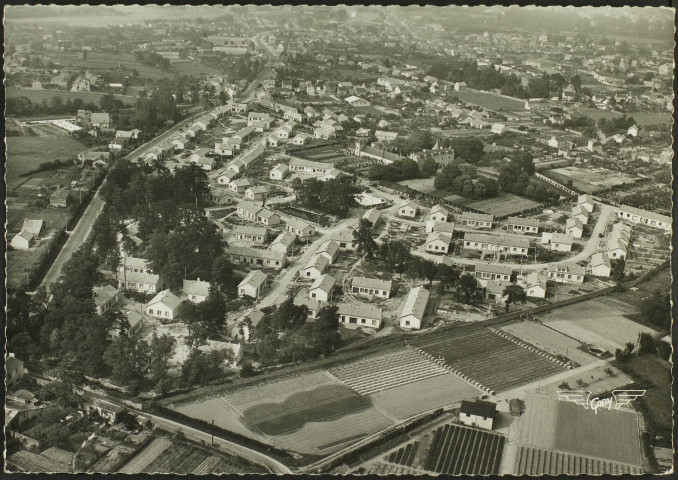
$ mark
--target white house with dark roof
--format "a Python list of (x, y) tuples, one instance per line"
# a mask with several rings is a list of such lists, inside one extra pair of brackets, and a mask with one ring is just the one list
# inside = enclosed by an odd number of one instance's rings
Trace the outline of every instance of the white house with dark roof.
[(339, 320), (342, 324), (349, 328), (367, 327), (373, 329), (378, 329), (382, 326), (383, 313), (381, 309), (377, 307), (365, 304), (346, 303), (342, 302), (337, 304)]
[(583, 225), (587, 225), (589, 220), (589, 213), (587, 209), (580, 205), (578, 205), (572, 208), (572, 217), (580, 221)]
[(319, 246), (315, 254), (325, 256), (329, 260), (330, 264), (333, 264), (337, 257), (339, 253), (339, 244), (332, 240), (328, 240)]
[(167, 289), (160, 292), (150, 301), (146, 304), (144, 308), (146, 315), (164, 319), (171, 320), (175, 318), (178, 312), (179, 307), (182, 302), (180, 298), (175, 295), (168, 289)]
[(488, 281), (506, 282), (510, 282), (513, 271), (511, 267), (505, 265), (494, 263), (480, 263), (475, 266), (475, 276), (478, 282), (482, 287), (486, 287)]
[(509, 231), (515, 233), (538, 233), (540, 226), (540, 221), (536, 219), (529, 218), (513, 217), (509, 217), (507, 222)]
[(412, 201), (408, 201), (408, 202), (402, 205), (398, 209), (398, 215), (402, 217), (409, 218), (416, 218), (418, 211), (418, 205)]
[(404, 329), (413, 329), (417, 330), (421, 329), (423, 322), (430, 295), (430, 292), (422, 286), (420, 286), (410, 290), (404, 302), (403, 308), (400, 316), (399, 323), (400, 327)]
[(384, 280), (362, 277), (353, 277), (351, 283), (351, 291), (353, 294), (386, 299), (390, 297), (392, 286), (392, 280)]
[(301, 238), (309, 238), (315, 235), (316, 231), (314, 226), (306, 222), (295, 217), (289, 217), (285, 220), (286, 222), (286, 230), (296, 235)]
[(270, 250), (275, 251), (286, 254), (291, 254), (293, 250), (294, 243), (296, 239), (295, 235), (289, 232), (283, 232), (278, 235), (274, 240), (269, 247)]
[(496, 413), (496, 404), (494, 403), (481, 400), (476, 400), (473, 402), (465, 400), (462, 400), (459, 415), (459, 422), (465, 425), (486, 430), (492, 430)]
[(300, 270), (299, 275), (301, 278), (310, 279), (316, 279), (322, 275), (326, 272), (330, 263), (327, 257), (315, 254), (311, 257), (304, 267)]
[(585, 278), (585, 268), (578, 265), (561, 264), (555, 263), (557, 264), (549, 264), (547, 269), (548, 279), (560, 283), (583, 283)]
[(260, 296), (266, 283), (267, 275), (259, 270), (254, 270), (249, 272), (247, 276), (241, 281), (237, 288), (239, 297), (248, 296), (252, 298), (258, 299)]
[(320, 302), (329, 302), (331, 299), (332, 292), (336, 285), (336, 279), (331, 275), (325, 274), (316, 278), (309, 289), (309, 298), (317, 300)]
[(670, 232), (672, 228), (672, 221), (671, 217), (644, 210), (638, 208), (625, 205), (621, 205), (617, 211), (618, 218), (634, 223), (648, 226), (665, 230)]
[(549, 249), (554, 251), (569, 252), (571, 251), (574, 242), (572, 236), (570, 235), (557, 232), (543, 232), (542, 234), (541, 243), (548, 246)]
[(208, 282), (202, 281), (198, 278), (197, 280), (191, 280), (183, 279), (182, 291), (192, 303), (200, 303), (206, 300), (209, 293), (210, 283)]
[(94, 300), (95, 306), (95, 310), (98, 315), (102, 315), (105, 313), (117, 303), (119, 299), (119, 290), (109, 284), (104, 286), (95, 286), (93, 289)]
[(465, 211), (461, 213), (460, 222), (463, 227), (478, 229), (492, 229), (494, 220), (494, 216), (490, 214), (485, 214)]

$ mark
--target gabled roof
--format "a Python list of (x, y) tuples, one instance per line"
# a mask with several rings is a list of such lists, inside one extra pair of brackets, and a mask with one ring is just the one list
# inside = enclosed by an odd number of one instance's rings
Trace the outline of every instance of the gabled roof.
[(420, 320), (423, 320), (426, 307), (430, 296), (430, 292), (421, 286), (410, 290), (410, 291), (405, 301), (401, 314), (401, 318), (406, 316), (411, 315)]
[(449, 209), (448, 211), (444, 206), (437, 204), (439, 205), (435, 205), (432, 207), (429, 215), (431, 215), (435, 213), (440, 213), (446, 216), (450, 215)]
[(371, 208), (365, 212), (362, 218), (366, 219), (371, 222), (374, 226), (379, 220), (381, 216), (381, 212), (375, 208)]
[(539, 220), (530, 218), (512, 217), (509, 217), (508, 220), (509, 225), (520, 225), (534, 227), (538, 227), (542, 224)]
[(513, 272), (512, 268), (506, 265), (491, 263), (480, 264), (476, 264), (475, 269), (476, 273), (488, 273), (508, 275), (511, 276)]
[(378, 290), (383, 290), (390, 291), (392, 288), (392, 280), (383, 280), (371, 278), (363, 277), (353, 277), (352, 282), (352, 287), (360, 288), (364, 288)]
[(250, 285), (254, 286), (258, 288), (265, 283), (266, 279), (267, 279), (267, 275), (259, 270), (254, 270), (249, 273), (240, 283), (238, 287), (246, 285)]
[(280, 234), (276, 237), (276, 239), (272, 242), (271, 246), (278, 244), (281, 244), (287, 247), (290, 245), (295, 241), (296, 237), (295, 235), (289, 232), (284, 232)]
[(268, 260), (281, 261), (285, 261), (286, 257), (285, 253), (272, 251), (267, 249), (258, 249), (249, 247), (235, 246), (229, 246), (227, 249), (227, 253), (231, 255), (240, 255), (248, 257), (259, 258)]
[(267, 228), (262, 226), (238, 225), (234, 230), (236, 234), (253, 235), (260, 235), (262, 236), (267, 234), (268, 230)]
[(495, 403), (479, 400), (473, 402), (462, 400), (461, 405), (460, 412), (465, 414), (470, 415), (478, 416), (484, 418), (494, 418), (496, 411), (496, 405)]
[(606, 267), (611, 268), (611, 263), (609, 259), (606, 255), (604, 255), (601, 253), (595, 253), (591, 258), (591, 267), (593, 268), (602, 265), (608, 266)]
[(296, 229), (300, 230), (304, 230), (310, 227), (313, 228), (313, 226), (306, 222), (302, 220), (295, 217), (288, 217), (286, 220), (286, 224), (291, 226)]
[(583, 225), (581, 221), (579, 219), (575, 218), (568, 218), (566, 221), (566, 228), (579, 227), (577, 228), (583, 229)]
[(572, 207), (572, 215), (574, 216), (583, 215), (586, 217), (590, 216), (589, 215), (588, 211), (580, 205), (579, 205)]
[(554, 243), (573, 244), (573, 237), (570, 235), (557, 232), (554, 232), (551, 237), (551, 242)]
[(585, 274), (585, 268), (575, 264), (548, 264), (548, 271), (551, 272), (565, 273), (584, 276)]
[(122, 258), (122, 263), (124, 267), (142, 269), (147, 269), (149, 268), (148, 264), (148, 260), (142, 258), (126, 256)]
[(331, 256), (334, 257), (339, 250), (339, 244), (333, 240), (328, 240), (319, 246), (318, 250), (315, 252), (318, 254), (323, 253), (327, 253)]
[(190, 280), (184, 279), (183, 281), (182, 290), (185, 294), (190, 295), (203, 296), (207, 297), (209, 292), (210, 284), (211, 283), (203, 281), (197, 280)]
[(93, 288), (94, 297), (94, 301), (96, 305), (103, 305), (115, 297), (119, 292), (116, 288), (110, 285), (106, 285), (104, 286), (98, 286)]
[(329, 260), (325, 256), (321, 256), (316, 254), (311, 257), (303, 269), (315, 268), (319, 271), (323, 273), (329, 264)]
[(360, 304), (348, 303), (338, 303), (337, 306), (339, 315), (343, 315), (366, 318), (373, 319), (382, 320), (382, 310), (377, 307), (361, 303)]
[(146, 306), (150, 306), (159, 303), (161, 303), (166, 306), (173, 310), (177, 309), (182, 302), (182, 300), (171, 292), (168, 288), (158, 293), (151, 301), (146, 304)]
[(428, 234), (426, 241), (427, 244), (431, 242), (438, 241), (438, 240), (448, 245), (452, 242), (452, 234), (437, 231), (433, 231)]
[(22, 230), (23, 230), (35, 236), (40, 234), (44, 226), (44, 221), (40, 220), (24, 219)]
[(470, 220), (490, 222), (494, 222), (494, 216), (490, 214), (485, 214), (465, 211), (463, 211), (461, 217), (464, 220)]
[(133, 272), (129, 271), (124, 273), (119, 274), (119, 279), (125, 279), (129, 283), (137, 283), (148, 284), (157, 286), (159, 282), (159, 275), (155, 274), (151, 274), (140, 272)]
[(333, 276), (328, 274), (324, 274), (314, 280), (314, 281), (310, 288), (310, 291), (317, 289), (320, 289), (325, 292), (329, 293), (336, 284), (336, 280)]
[(237, 206), (237, 208), (239, 208), (254, 215), (256, 215), (263, 207), (260, 206), (252, 202), (246, 200), (242, 200)]

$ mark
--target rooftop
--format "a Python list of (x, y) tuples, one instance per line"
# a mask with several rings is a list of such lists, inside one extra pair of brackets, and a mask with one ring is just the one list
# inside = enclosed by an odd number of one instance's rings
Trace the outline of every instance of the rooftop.
[(430, 296), (430, 292), (421, 286), (410, 290), (410, 291), (405, 301), (403, 309), (401, 313), (401, 318), (406, 316), (411, 315), (420, 320), (423, 320), (426, 307)]

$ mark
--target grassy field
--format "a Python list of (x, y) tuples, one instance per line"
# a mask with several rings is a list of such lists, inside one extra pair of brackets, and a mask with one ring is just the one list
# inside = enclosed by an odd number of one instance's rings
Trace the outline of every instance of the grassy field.
[[(6, 94), (8, 98), (28, 97), (34, 103), (40, 103), (44, 101), (50, 102), (53, 97), (61, 97), (65, 103), (66, 100), (73, 100), (77, 98), (81, 99), (85, 102), (94, 104), (98, 106), (101, 100), (106, 94), (98, 92), (78, 92), (54, 90), (43, 90), (13, 89), (6, 89)], [(128, 106), (133, 106), (136, 101), (135, 96), (127, 95), (114, 94), (114, 96)]]
[(467, 103), (477, 105), (490, 110), (499, 111), (524, 111), (524, 101), (515, 99), (507, 98), (496, 94), (485, 92), (466, 90), (461, 90), (463, 91), (449, 93), (450, 96), (456, 97)]
[(638, 179), (631, 176), (605, 169), (592, 167), (583, 168), (571, 166), (573, 167), (563, 167), (550, 170), (546, 176), (552, 177), (556, 180), (566, 184), (568, 180), (572, 180), (574, 188), (587, 193), (594, 193), (614, 186), (627, 184), (632, 184)]
[(635, 412), (627, 410), (611, 410), (601, 409), (595, 412), (569, 401), (560, 401), (558, 406), (557, 427), (555, 445), (555, 449), (573, 453), (606, 459), (617, 462), (635, 465), (641, 465), (641, 454), (638, 425)]
[(6, 180), (9, 191), (15, 188), (26, 179), (22, 175), (38, 167), (40, 163), (52, 160), (68, 160), (77, 158), (77, 154), (85, 150), (84, 145), (68, 136), (34, 136), (6, 136), (7, 162)]
[(582, 302), (553, 310), (545, 314), (541, 320), (570, 335), (581, 340), (586, 343), (599, 345), (613, 352), (618, 348), (623, 348), (626, 342), (637, 342), (638, 334), (642, 332), (656, 333), (651, 329), (641, 325), (625, 317), (625, 315), (636, 313), (636, 308), (612, 298), (599, 298)]
[(370, 407), (371, 403), (369, 399), (358, 395), (349, 388), (342, 385), (324, 385), (313, 389), (293, 394), (278, 403), (264, 403), (251, 407), (243, 412), (244, 417), (258, 429), (267, 435), (278, 435), (290, 433), (301, 429), (306, 424), (312, 422), (325, 422), (342, 417), (349, 414), (364, 410)]
[[(671, 112), (665, 111), (667, 112), (634, 112), (626, 114), (627, 116), (631, 116), (638, 122), (639, 126), (659, 124), (663, 124), (670, 125), (672, 122)], [(582, 115), (587, 116), (597, 121), (602, 118), (609, 119), (620, 118), (623, 114), (618, 113), (606, 110), (582, 106), (577, 108), (575, 112), (578, 115)]]
[[(671, 396), (672, 381), (671, 368), (669, 364), (658, 359), (657, 357), (647, 355), (645, 356), (633, 357), (628, 364), (631, 375), (647, 391), (640, 401), (646, 405), (650, 416), (656, 425), (659, 433), (668, 434), (672, 428), (672, 418), (673, 404)], [(644, 385), (649, 380), (653, 386)]]
[(502, 329), (537, 347), (553, 354), (564, 356), (582, 365), (592, 363), (596, 358), (578, 349), (580, 343), (570, 338), (560, 334), (540, 324), (529, 321), (516, 323), (503, 327)]
[(479, 391), (453, 374), (447, 374), (430, 378), (376, 393), (370, 395), (371, 400), (376, 407), (393, 419), (402, 420), (418, 414), (444, 406), (451, 405), (464, 400), (470, 400), (478, 395)]
[(506, 193), (500, 193), (497, 197), (479, 200), (465, 199), (455, 202), (481, 212), (493, 214), (497, 217), (502, 217), (519, 213), (529, 209), (540, 207), (542, 204), (533, 200)]
[(130, 69), (136, 69), (141, 78), (148, 78), (156, 80), (165, 77), (170, 77), (174, 74), (170, 72), (165, 72), (157, 68), (143, 64), (136, 59), (135, 56), (129, 53), (122, 53), (118, 54), (103, 52), (88, 52), (86, 59), (79, 58), (76, 52), (60, 52), (58, 53), (50, 53), (49, 57), (53, 59), (55, 63), (65, 66), (93, 70), (117, 70), (121, 64)]
[(671, 288), (671, 275), (670, 268), (667, 267), (651, 279), (638, 284), (635, 291), (629, 289), (625, 291), (610, 294), (610, 296), (617, 299), (639, 308), (648, 296), (658, 289), (667, 294)]
[(177, 74), (181, 76), (185, 75), (193, 77), (197, 77), (203, 74), (208, 75), (219, 75), (223, 73), (221, 70), (203, 63), (194, 61), (188, 61), (184, 62), (179, 62), (171, 64), (171, 69)]

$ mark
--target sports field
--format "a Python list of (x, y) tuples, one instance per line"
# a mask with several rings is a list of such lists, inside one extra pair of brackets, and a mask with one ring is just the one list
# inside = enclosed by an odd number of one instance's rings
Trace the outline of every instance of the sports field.
[(637, 313), (633, 307), (625, 303), (612, 298), (598, 298), (560, 308), (545, 313), (540, 320), (580, 340), (585, 343), (599, 345), (613, 352), (618, 348), (623, 348), (627, 342), (637, 342), (638, 334), (642, 332), (657, 333), (651, 329), (628, 319), (623, 315)]
[(521, 100), (508, 98), (503, 96), (487, 92), (466, 90), (464, 90), (457, 92), (452, 92), (448, 95), (456, 97), (467, 103), (477, 105), (490, 110), (499, 111), (523, 111), (525, 106), (525, 102)]
[(377, 409), (392, 418), (398, 420), (403, 420), (410, 417), (433, 409), (458, 403), (462, 400), (470, 400), (478, 396), (480, 391), (452, 374), (437, 376), (405, 385), (389, 390), (378, 392), (370, 395), (371, 400)]
[(580, 343), (545, 326), (535, 322), (525, 321), (524, 322), (516, 323), (502, 327), (502, 329), (531, 344), (541, 349), (556, 355), (561, 355), (582, 365), (588, 364), (596, 360), (596, 358), (578, 349)]

